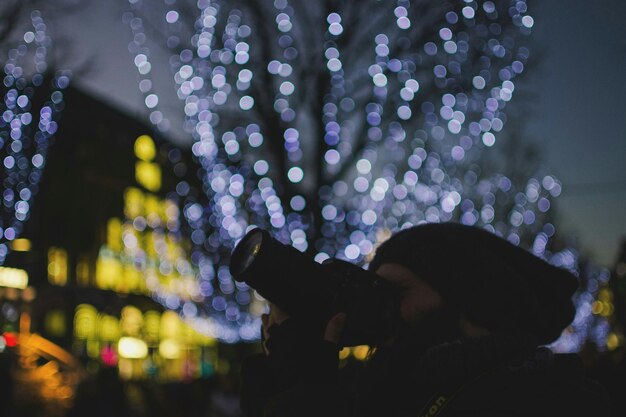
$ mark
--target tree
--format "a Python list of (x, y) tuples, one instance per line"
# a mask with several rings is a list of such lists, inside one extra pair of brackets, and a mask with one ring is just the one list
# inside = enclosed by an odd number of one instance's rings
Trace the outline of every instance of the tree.
[[(509, 136), (509, 144), (498, 144), (507, 117), (505, 110), (530, 55), (525, 41), (534, 23), (525, 1), (333, 1), (304, 2), (283, 0), (167, 2), (164, 11), (142, 10), (140, 0), (128, 0), (134, 9), (123, 16), (135, 36), (129, 46), (140, 75), (139, 85), (153, 124), (165, 133), (172, 124), (162, 110), (158, 90), (151, 79), (151, 45), (161, 45), (168, 51), (174, 84), (184, 112), (184, 127), (194, 140), (192, 149), (199, 163), (203, 189), (198, 195), (183, 186), (178, 194), (195, 248), (192, 257), (198, 268), (199, 283), (209, 289), (204, 311), (224, 329), (257, 320), (237, 298), (250, 291), (245, 285), (233, 286), (227, 267), (232, 246), (254, 225), (269, 229), (278, 240), (314, 255), (317, 261), (333, 256), (365, 264), (379, 242), (395, 230), (423, 222), (457, 221), (483, 227), (544, 257), (553, 257), (549, 244), (555, 232), (550, 215), (551, 200), (560, 193), (560, 182), (537, 167), (527, 167), (522, 140)], [(561, 264), (575, 269), (574, 257)]]
[[(0, 105), (0, 156), (3, 162), (3, 170), (0, 176), (3, 191), (0, 224), (0, 264), (4, 263), (12, 242), (21, 235), (25, 222), (29, 219), (30, 208), (38, 189), (45, 164), (47, 150), (58, 127), (58, 120), (64, 104), (62, 91), (69, 84), (69, 73), (64, 71), (52, 72), (48, 62), (48, 54), (52, 44), (51, 39), (47, 34), (47, 27), (39, 11), (30, 9), (31, 4), (26, 2), (9, 2), (2, 5), (2, 11), (7, 13), (0, 24), (0, 38), (2, 50), (8, 49), (8, 58), (4, 64), (4, 76), (1, 90), (3, 99)], [(30, 17), (30, 26), (21, 35), (20, 40), (13, 35), (24, 27), (18, 24), (23, 13)]]
[(20, 21), (20, 18), (27, 3), (28, 2), (16, 0), (7, 0), (0, 5), (0, 16), (3, 16), (0, 20), (0, 45), (4, 45), (7, 40), (11, 35)]

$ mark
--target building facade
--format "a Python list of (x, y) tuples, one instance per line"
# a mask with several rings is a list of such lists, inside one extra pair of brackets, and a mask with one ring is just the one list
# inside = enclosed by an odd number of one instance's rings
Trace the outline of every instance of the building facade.
[[(196, 330), (176, 313), (165, 308), (150, 296), (164, 288), (182, 300), (202, 301), (192, 284), (196, 274), (189, 260), (190, 243), (183, 237), (181, 217), (175, 190), (193, 183), (195, 176), (190, 154), (153, 137), (150, 128), (77, 90), (69, 89), (65, 94), (66, 108), (49, 152), (44, 172), (24, 233), (10, 244), (12, 249), (0, 271), (0, 354), (13, 354), (20, 358), (20, 377), (31, 384), (39, 384), (42, 396), (63, 401), (71, 399), (78, 380), (105, 367), (116, 367), (123, 379), (152, 379), (163, 382), (210, 377), (219, 367), (216, 341)], [(56, 369), (47, 380), (40, 379), (41, 367), (49, 363)]]

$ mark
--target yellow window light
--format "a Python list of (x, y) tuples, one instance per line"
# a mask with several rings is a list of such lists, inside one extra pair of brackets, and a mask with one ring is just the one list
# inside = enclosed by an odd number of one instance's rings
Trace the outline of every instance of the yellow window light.
[(130, 336), (138, 336), (142, 330), (144, 322), (142, 313), (139, 309), (133, 306), (125, 306), (121, 312), (120, 327), (123, 334)]
[(158, 311), (151, 310), (144, 313), (144, 333), (147, 338), (151, 341), (155, 341), (159, 340), (159, 333), (161, 316)]
[(180, 216), (180, 212), (179, 208), (175, 202), (171, 200), (167, 199), (162, 202), (163, 207), (164, 221), (176, 221)]
[(92, 358), (93, 359), (97, 359), (100, 355), (100, 342), (95, 339), (91, 339), (86, 341), (86, 349), (88, 357)]
[(163, 358), (168, 359), (178, 359), (181, 354), (181, 349), (179, 343), (175, 340), (171, 339), (167, 339), (160, 342), (159, 347), (159, 353)]
[(119, 321), (116, 317), (109, 315), (103, 314), (105, 315), (101, 315), (99, 320), (100, 336), (101, 340), (109, 342), (114, 342), (119, 340), (120, 334), (120, 326)]
[(48, 279), (51, 284), (62, 286), (66, 285), (68, 276), (68, 257), (67, 253), (63, 248), (51, 247), (48, 251)]
[(92, 305), (84, 304), (80, 304), (76, 309), (74, 320), (74, 334), (77, 339), (91, 339), (95, 338), (97, 331), (97, 310)]
[(45, 315), (44, 325), (47, 334), (51, 336), (60, 337), (65, 336), (67, 330), (65, 313), (62, 310), (56, 309), (50, 311)]
[(197, 333), (197, 343), (201, 346), (208, 347), (215, 346), (217, 342), (217, 340), (213, 337), (199, 333)]
[(161, 202), (157, 196), (147, 193), (145, 196), (145, 213), (147, 220), (151, 223), (159, 224), (161, 220), (161, 214), (163, 210)]
[(610, 333), (607, 338), (606, 341), (606, 345), (609, 350), (615, 350), (620, 345), (620, 341), (618, 335), (614, 333)]
[(605, 303), (604, 303), (601, 301), (595, 301), (592, 305), (592, 313), (598, 315), (603, 313)]
[(111, 218), (107, 223), (107, 244), (112, 251), (116, 252), (120, 252), (122, 249), (122, 221), (117, 218)]
[(109, 252), (101, 250), (98, 258), (96, 262), (96, 286), (101, 289), (114, 289), (116, 286), (116, 282), (121, 279), (123, 271), (123, 267), (120, 261)]
[(119, 372), (121, 378), (127, 380), (132, 379), (134, 374), (133, 369), (133, 364), (131, 360), (121, 357), (119, 360), (118, 364), (118, 368)]
[(148, 230), (144, 232), (143, 242), (144, 241), (143, 249), (144, 249), (149, 257), (156, 257), (157, 255), (155, 244), (156, 239), (155, 239), (158, 235), (151, 231), (152, 230)]
[(125, 203), (124, 212), (125, 216), (130, 219), (133, 219), (139, 216), (144, 216), (144, 196), (143, 192), (139, 189), (134, 187), (130, 187), (125, 190), (124, 195), (124, 205)]
[(130, 264), (126, 264), (124, 267), (124, 278), (123, 280), (128, 292), (135, 293), (141, 293), (142, 286), (142, 282), (143, 278), (140, 272), (134, 265)]
[(0, 287), (4, 287), (20, 289), (25, 289), (28, 285), (28, 275), (26, 271), (21, 269), (12, 268), (6, 267), (0, 267)]
[(188, 344), (193, 344), (197, 339), (197, 333), (192, 327), (187, 324), (183, 322), (183, 326), (182, 339)]
[(604, 302), (611, 302), (613, 299), (613, 294), (611, 290), (607, 288), (602, 288), (604, 289), (600, 290), (598, 297), (598, 299)]
[(134, 151), (137, 158), (143, 161), (152, 161), (156, 155), (156, 148), (155, 144), (153, 140), (150, 136), (146, 135), (140, 135), (136, 140), (134, 146)]
[(148, 190), (153, 192), (158, 191), (161, 187), (161, 171), (160, 166), (156, 163), (142, 161), (138, 161), (135, 166), (135, 175), (137, 182), (143, 186)]
[(22, 252), (27, 252), (31, 250), (31, 242), (29, 239), (23, 238), (19, 238), (14, 240), (11, 242), (11, 247), (13, 251)]
[(130, 359), (141, 359), (146, 357), (148, 353), (148, 347), (146, 343), (142, 340), (137, 338), (131, 337), (123, 337), (119, 339), (118, 346), (118, 353), (120, 357)]
[(91, 278), (90, 263), (88, 257), (84, 256), (77, 262), (76, 269), (76, 280), (78, 285), (83, 286), (87, 286), (91, 284)]
[(160, 336), (162, 340), (170, 338), (173, 339), (177, 339), (181, 336), (181, 331), (182, 323), (179, 317), (175, 312), (171, 311), (165, 311), (161, 317)]

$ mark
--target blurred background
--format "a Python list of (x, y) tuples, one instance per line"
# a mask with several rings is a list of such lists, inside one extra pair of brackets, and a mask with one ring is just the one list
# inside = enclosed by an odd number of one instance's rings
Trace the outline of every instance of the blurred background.
[[(576, 318), (552, 348), (561, 352), (580, 352), (590, 375), (604, 383), (618, 410), (626, 409), (618, 391), (625, 377), (626, 265), (626, 91), (621, 70), (626, 67), (625, 4), (616, 0), (559, 2), (510, 0), (390, 1), (346, 2), (165, 0), (161, 2), (64, 0), (5, 0), (0, 7), (0, 61), (3, 71), (0, 129), (2, 212), (0, 228), (0, 406), (5, 416), (142, 415), (238, 416), (238, 373), (243, 357), (258, 351), (260, 316), (267, 308), (261, 298), (243, 283), (234, 282), (228, 271), (230, 251), (248, 229), (259, 226), (319, 261), (333, 256), (366, 266), (377, 245), (401, 228), (424, 222), (454, 221), (480, 226), (579, 276)], [(361, 346), (341, 351), (341, 365), (348, 371), (360, 367), (368, 351)]]

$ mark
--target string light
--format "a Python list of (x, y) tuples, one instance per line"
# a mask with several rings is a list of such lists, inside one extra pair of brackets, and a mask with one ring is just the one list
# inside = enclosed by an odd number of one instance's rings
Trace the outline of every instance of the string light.
[[(207, 204), (182, 193), (183, 213), (195, 246), (190, 257), (198, 270), (198, 286), (212, 289), (205, 299), (206, 310), (221, 333), (231, 340), (258, 336), (258, 313), (249, 308), (253, 293), (243, 285), (233, 283), (227, 269), (230, 251), (241, 237), (254, 226), (269, 229), (278, 240), (310, 253), (318, 260), (335, 257), (366, 264), (383, 235), (420, 223), (455, 221), (484, 228), (574, 271), (579, 257), (574, 251), (550, 253), (550, 241), (556, 230), (550, 221), (551, 202), (562, 192), (560, 182), (548, 174), (526, 173), (524, 179), (489, 169), (485, 160), (502, 146), (507, 104), (513, 99), (518, 76), (523, 73), (530, 53), (524, 42), (534, 23), (523, 0), (437, 2), (426, 17), (407, 0), (372, 2), (357, 8), (344, 7), (322, 12), (317, 3), (291, 4), (286, 0), (275, 0), (272, 5), (257, 3), (234, 5), (230, 2), (199, 0), (194, 24), (182, 24), (175, 2), (166, 0), (167, 10), (156, 19), (164, 24), (173, 78), (185, 117), (184, 126), (194, 139), (192, 150), (198, 161)], [(135, 36), (129, 48), (134, 55), (151, 120), (161, 130), (166, 130), (160, 103), (150, 88), (146, 34), (142, 23), (154, 10), (141, 11), (140, 2), (130, 0), (133, 11), (124, 15)], [(587, 319), (579, 315), (577, 334)], [(569, 342), (561, 346), (564, 350), (576, 348)], [(368, 20), (358, 14), (366, 6)], [(229, 311), (244, 320), (227, 318)], [(313, 28), (325, 28), (317, 38)]]
[(42, 89), (46, 89), (46, 74), (50, 72), (47, 62), (47, 55), (52, 46), (52, 42), (46, 31), (47, 27), (39, 11), (33, 11), (30, 16), (32, 28), (23, 34), (21, 43), (8, 51), (8, 58), (5, 62), (3, 84), (5, 92), (0, 107), (0, 144), (2, 163), (2, 214), (0, 226), (0, 264), (4, 263), (10, 247), (10, 243), (21, 235), (25, 222), (29, 219), (31, 206), (39, 187), (46, 161), (47, 152), (51, 139), (57, 131), (59, 118), (64, 106), (63, 90), (69, 85), (70, 73), (66, 71), (57, 71), (50, 82), (49, 95), (43, 104), (39, 103), (35, 93)]

